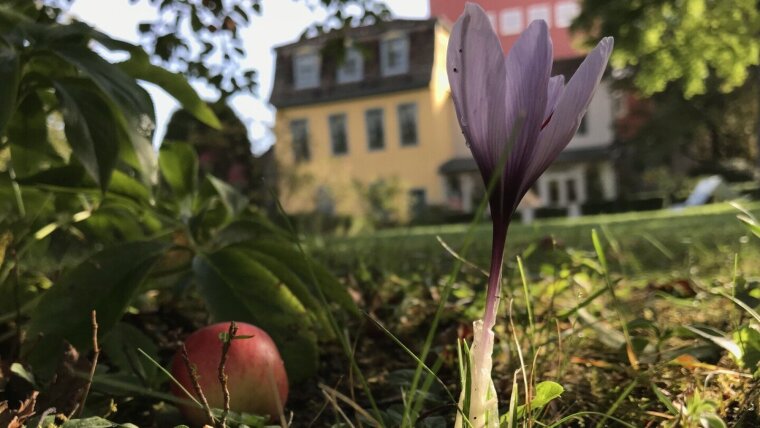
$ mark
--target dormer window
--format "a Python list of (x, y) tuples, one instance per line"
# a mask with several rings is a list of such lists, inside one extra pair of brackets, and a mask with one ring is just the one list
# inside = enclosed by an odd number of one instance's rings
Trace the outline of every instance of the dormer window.
[(305, 89), (318, 87), (320, 82), (320, 70), (321, 62), (319, 54), (314, 52), (296, 53), (293, 58), (294, 80), (294, 85), (295, 89)]
[(381, 70), (383, 76), (390, 76), (408, 73), (409, 63), (409, 40), (407, 35), (394, 35), (381, 41)]
[(354, 48), (348, 48), (345, 53), (345, 56), (342, 63), (339, 65), (336, 78), (338, 83), (351, 83), (361, 81), (363, 77), (364, 66), (363, 65), (364, 59), (360, 51)]

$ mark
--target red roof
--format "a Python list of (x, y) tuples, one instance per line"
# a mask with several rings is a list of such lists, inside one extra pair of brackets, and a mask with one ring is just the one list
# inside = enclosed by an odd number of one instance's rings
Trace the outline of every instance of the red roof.
[[(479, 0), (475, 2), (481, 5), (489, 15), (501, 40), (503, 49), (507, 52), (520, 34), (533, 19), (545, 19), (549, 25), (551, 36), (553, 42), (555, 59), (566, 59), (580, 56), (581, 52), (574, 48), (568, 26), (580, 9), (579, 0)], [(468, 0), (429, 0), (431, 16), (443, 18), (453, 22), (461, 15), (465, 4)]]

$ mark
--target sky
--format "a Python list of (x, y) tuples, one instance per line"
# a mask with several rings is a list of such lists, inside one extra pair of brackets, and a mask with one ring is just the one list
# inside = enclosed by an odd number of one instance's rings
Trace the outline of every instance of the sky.
[[(324, 20), (325, 11), (309, 9), (308, 0), (262, 0), (262, 15), (252, 17), (249, 27), (241, 31), (248, 56), (241, 66), (257, 70), (259, 86), (256, 95), (241, 95), (233, 97), (230, 104), (248, 128), (254, 154), (261, 154), (274, 143), (274, 138), (269, 130), (273, 126), (275, 110), (268, 102), (273, 80), (275, 57), (273, 47), (295, 41), (310, 24)], [(69, 13), (74, 17), (95, 27), (114, 38), (135, 43), (139, 43), (138, 22), (154, 19), (156, 11), (146, 0), (131, 5), (128, 0), (75, 0)], [(164, 134), (167, 121), (178, 105), (171, 97), (153, 85), (143, 84), (154, 100), (157, 121), (154, 145), (159, 144)], [(429, 17), (428, 0), (384, 0), (395, 18), (421, 19)], [(214, 91), (196, 82), (191, 82), (201, 96), (209, 100), (214, 100)]]

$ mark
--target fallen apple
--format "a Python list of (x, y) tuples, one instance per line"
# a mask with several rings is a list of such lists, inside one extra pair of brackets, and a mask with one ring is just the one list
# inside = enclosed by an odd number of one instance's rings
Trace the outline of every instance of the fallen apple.
[[(288, 393), (288, 382), (284, 364), (275, 343), (266, 332), (255, 326), (243, 323), (236, 323), (238, 330), (230, 344), (225, 365), (225, 372), (228, 376), (227, 385), (230, 397), (230, 411), (241, 413), (242, 412), (276, 417), (285, 403)], [(197, 330), (184, 341), (190, 362), (197, 370), (198, 382), (211, 408), (222, 409), (224, 404), (223, 390), (219, 378), (219, 368), (223, 346), (223, 338), (228, 332), (230, 324), (225, 322), (212, 325)], [(173, 357), (171, 373), (185, 389), (195, 396), (195, 391), (190, 373), (180, 350)], [(204, 410), (196, 406), (181, 406), (182, 414), (192, 423), (201, 426), (209, 421)], [(179, 398), (188, 399), (187, 394), (177, 385), (172, 383), (172, 393)]]

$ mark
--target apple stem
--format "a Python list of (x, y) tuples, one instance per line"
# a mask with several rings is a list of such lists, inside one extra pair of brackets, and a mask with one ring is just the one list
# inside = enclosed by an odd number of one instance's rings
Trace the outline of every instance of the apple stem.
[(206, 412), (209, 422), (213, 426), (215, 425), (215, 421), (211, 409), (199, 383), (199, 377), (196, 366), (190, 361), (186, 346), (183, 344), (181, 349), (181, 353), (184, 361), (184, 363), (188, 370), (194, 391), (201, 402), (203, 408)]
[(220, 421), (219, 426), (223, 428), (226, 428), (226, 421), (230, 408), (230, 395), (227, 383), (228, 378), (225, 372), (225, 367), (229, 349), (233, 340), (234, 340), (238, 330), (237, 325), (235, 321), (231, 321), (229, 327), (228, 334), (222, 345), (222, 352), (218, 372), (219, 379), (223, 393), (223, 410)]

